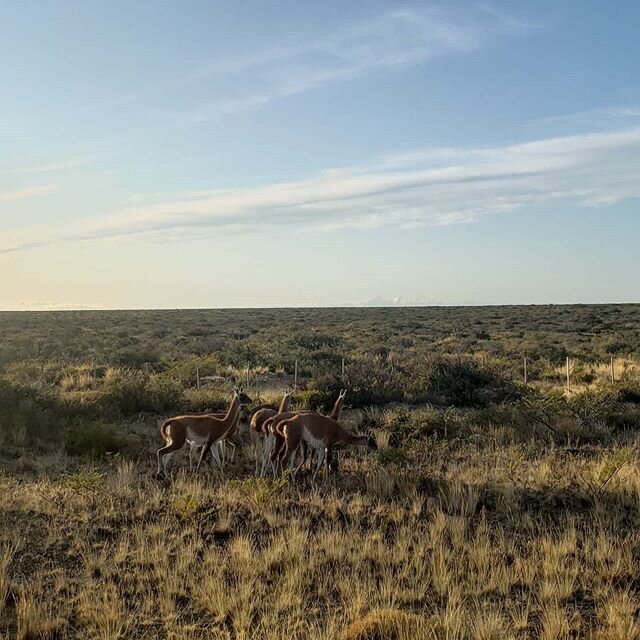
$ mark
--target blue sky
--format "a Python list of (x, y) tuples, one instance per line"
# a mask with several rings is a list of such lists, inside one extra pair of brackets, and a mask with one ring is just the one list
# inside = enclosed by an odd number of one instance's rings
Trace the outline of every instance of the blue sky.
[(560, 2), (217, 2), (5, 2), (0, 10), (0, 309), (327, 305), (373, 303), (466, 304), (639, 301), (640, 93), (640, 4), (621, 0), (615, 4), (584, 0)]

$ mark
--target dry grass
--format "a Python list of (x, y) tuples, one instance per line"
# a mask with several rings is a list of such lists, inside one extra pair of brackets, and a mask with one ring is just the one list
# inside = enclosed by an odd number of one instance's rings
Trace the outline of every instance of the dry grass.
[(414, 638), (427, 637), (426, 633), (431, 626), (423, 617), (396, 609), (377, 609), (358, 619), (348, 626), (340, 636), (340, 640), (410, 640)]
[(341, 638), (346, 639), (407, 638), (638, 638), (638, 574), (640, 473), (636, 446), (603, 492), (593, 496), (583, 477), (598, 474), (609, 451), (573, 458), (557, 447), (525, 451), (515, 446), (436, 443), (413, 450), (411, 468), (390, 473), (364, 454), (343, 455), (341, 477), (315, 487), (302, 483), (298, 486), (247, 479), (243, 467), (232, 469), (233, 479), (222, 482), (208, 473), (193, 479), (180, 470), (167, 485), (152, 481), (149, 464), (122, 460), (103, 468), (82, 468), (73, 473), (24, 477), (0, 476), (0, 598), (0, 635), (23, 638), (266, 638)]

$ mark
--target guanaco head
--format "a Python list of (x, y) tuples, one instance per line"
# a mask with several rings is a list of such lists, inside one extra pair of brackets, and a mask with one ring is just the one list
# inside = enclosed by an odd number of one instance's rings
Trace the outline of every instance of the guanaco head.
[(252, 403), (253, 401), (244, 391), (242, 387), (235, 386), (234, 390), (234, 394), (238, 399), (241, 405), (247, 405)]
[(374, 451), (378, 449), (377, 443), (373, 429), (369, 427), (365, 430), (364, 434), (367, 438), (366, 445), (368, 449)]
[(295, 389), (291, 388), (287, 390), (286, 395), (288, 401), (288, 405), (291, 406), (296, 404), (295, 395)]

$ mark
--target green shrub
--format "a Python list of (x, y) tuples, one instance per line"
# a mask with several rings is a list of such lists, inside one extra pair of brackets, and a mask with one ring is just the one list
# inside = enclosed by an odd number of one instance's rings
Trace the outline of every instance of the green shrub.
[(186, 389), (182, 394), (180, 404), (181, 410), (189, 413), (216, 412), (220, 412), (224, 411), (228, 408), (231, 396), (230, 392), (226, 390), (218, 388), (203, 388), (199, 389)]
[(401, 402), (404, 398), (404, 387), (406, 383), (403, 375), (393, 370), (389, 363), (375, 358), (368, 357), (350, 361), (342, 378), (338, 368), (334, 366), (333, 371), (320, 375), (316, 375), (313, 381), (313, 388), (327, 393), (331, 399), (328, 406), (330, 407), (341, 388), (348, 388), (347, 404), (354, 408), (383, 405), (392, 402)]
[(617, 403), (617, 393), (604, 390), (597, 391), (587, 391), (571, 398), (567, 403), (568, 410), (575, 418), (578, 427), (583, 428), (591, 428), (599, 423), (606, 422), (612, 411), (615, 411)]
[(105, 476), (96, 470), (84, 468), (75, 473), (67, 475), (63, 477), (63, 485), (73, 493), (82, 495), (99, 493), (105, 486)]
[(296, 405), (298, 409), (305, 410), (324, 411), (329, 412), (334, 401), (333, 395), (329, 392), (316, 389), (310, 389), (295, 392)]
[(103, 394), (103, 403), (110, 405), (123, 415), (129, 415), (143, 411), (158, 412), (177, 409), (181, 406), (183, 392), (182, 387), (178, 381), (165, 374), (156, 374), (148, 375), (142, 371), (134, 369), (118, 369), (110, 368), (106, 372), (101, 390)]
[(377, 452), (377, 458), (379, 463), (384, 466), (404, 467), (408, 464), (409, 460), (405, 453), (400, 449), (389, 447), (390, 448), (380, 449)]
[(391, 433), (390, 442), (393, 446), (400, 446), (411, 440), (423, 439), (435, 435), (448, 438), (455, 437), (459, 434), (463, 423), (463, 418), (458, 411), (452, 408), (443, 409), (433, 408), (425, 408), (412, 411), (401, 409), (386, 412), (385, 428)]
[(106, 371), (103, 386), (103, 390), (109, 402), (113, 404), (115, 408), (125, 415), (136, 413), (147, 409), (150, 405), (147, 388), (148, 377), (144, 372), (134, 369), (112, 368)]
[(180, 383), (176, 380), (164, 375), (151, 375), (147, 381), (145, 397), (144, 396), (143, 403), (147, 409), (157, 412), (163, 412), (169, 410), (173, 410), (179, 407), (181, 403), (183, 395), (183, 389)]
[(471, 360), (467, 361), (443, 358), (431, 361), (418, 377), (414, 387), (417, 396), (422, 396), (422, 400), (430, 400), (435, 403), (460, 407), (479, 407), (486, 406), (492, 402), (502, 402), (515, 399), (521, 394), (516, 386), (509, 380), (503, 377), (493, 370)]
[(618, 383), (615, 387), (620, 402), (635, 404), (640, 404), (640, 384)]
[(129, 440), (124, 432), (118, 426), (102, 421), (87, 422), (79, 421), (67, 427), (64, 443), (66, 452), (71, 455), (92, 455), (101, 456), (108, 453), (117, 453), (126, 450), (130, 444)]
[(140, 368), (148, 363), (152, 366), (158, 366), (160, 359), (159, 354), (155, 351), (141, 349), (143, 350), (125, 350), (118, 353), (117, 362), (121, 367), (133, 367)]
[(414, 425), (409, 412), (404, 409), (399, 409), (392, 412), (386, 412), (386, 415), (392, 415), (386, 426), (391, 435), (390, 441), (394, 444), (400, 444), (414, 435)]
[(636, 345), (634, 342), (617, 339), (613, 339), (605, 346), (605, 353), (613, 355), (629, 354), (633, 353), (636, 349)]
[(303, 333), (301, 332), (296, 334), (292, 340), (293, 344), (301, 348), (306, 351), (333, 350), (334, 353), (340, 342), (339, 338), (334, 335), (322, 334), (316, 332), (310, 333)]
[(199, 371), (199, 376), (209, 376), (222, 375), (224, 372), (224, 367), (217, 356), (210, 355), (209, 356), (197, 357), (185, 359), (175, 363), (166, 369), (163, 373), (164, 376), (176, 382), (183, 388), (195, 387), (196, 383), (196, 372)]
[(48, 410), (39, 396), (32, 390), (13, 385), (0, 379), (0, 442), (16, 445), (36, 444), (44, 440), (58, 440), (60, 436), (60, 424)]

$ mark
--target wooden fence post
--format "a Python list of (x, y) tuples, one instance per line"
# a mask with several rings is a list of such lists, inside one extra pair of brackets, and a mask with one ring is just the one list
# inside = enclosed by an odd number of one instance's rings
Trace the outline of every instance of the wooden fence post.
[(344, 380), (345, 372), (345, 360), (343, 356), (341, 364), (341, 376)]
[(247, 366), (246, 373), (246, 385), (247, 389), (249, 386), (250, 372), (250, 368), (251, 367)]
[(297, 388), (298, 384), (298, 361), (296, 358), (294, 368), (294, 388)]
[(566, 361), (566, 382), (567, 390), (570, 390), (571, 386), (570, 381), (570, 360), (569, 356), (567, 356)]
[(200, 368), (196, 367), (196, 385), (197, 389), (200, 389), (201, 387), (201, 383), (200, 378), (199, 369)]
[(528, 382), (528, 370), (527, 363), (528, 365), (527, 356), (525, 355), (523, 360), (524, 380), (524, 385), (527, 386)]

